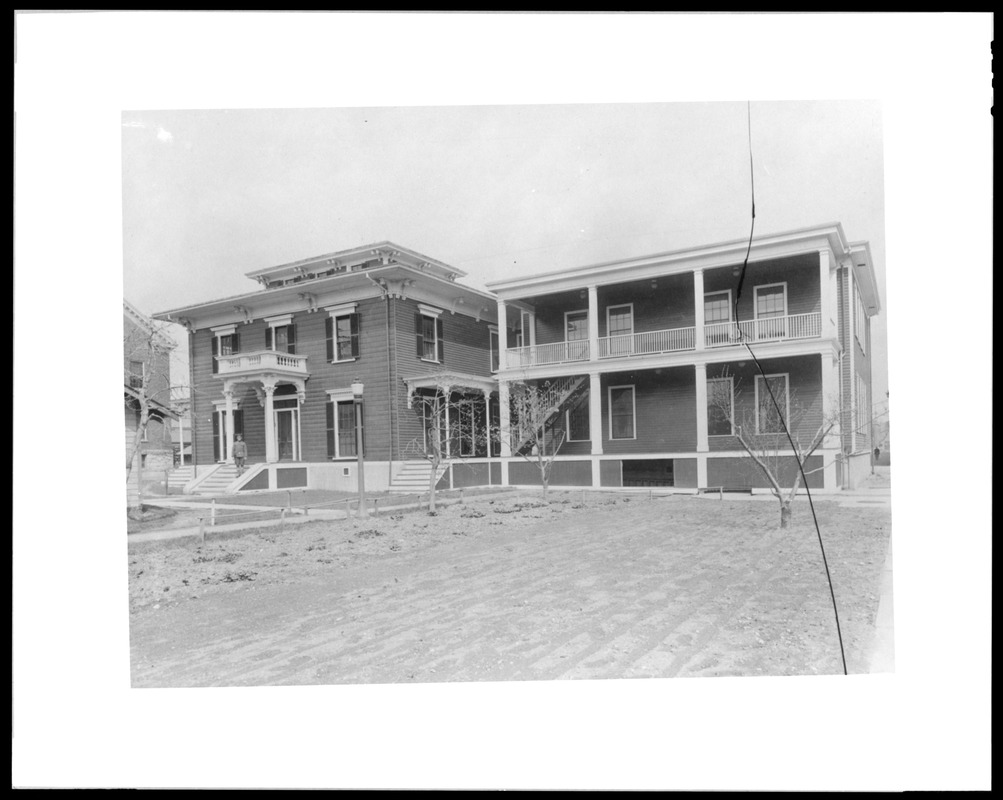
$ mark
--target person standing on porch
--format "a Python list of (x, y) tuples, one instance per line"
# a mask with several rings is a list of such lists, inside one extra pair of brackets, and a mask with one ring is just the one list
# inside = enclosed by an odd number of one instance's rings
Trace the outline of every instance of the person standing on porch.
[(233, 446), (233, 455), (235, 464), (240, 475), (245, 469), (246, 450), (246, 444), (243, 440), (242, 434), (236, 434)]

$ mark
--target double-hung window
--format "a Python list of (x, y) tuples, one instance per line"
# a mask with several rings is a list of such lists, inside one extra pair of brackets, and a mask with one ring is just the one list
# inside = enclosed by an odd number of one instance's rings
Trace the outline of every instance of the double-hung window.
[(862, 352), (866, 353), (865, 345), (866, 343), (866, 315), (861, 297), (854, 287), (855, 300), (854, 319), (854, 326), (855, 336)]
[(278, 317), (266, 318), (267, 323), (265, 349), (284, 353), (295, 354), (296, 350), (296, 333), (291, 314), (287, 314)]
[(566, 411), (566, 424), (567, 438), (568, 442), (590, 441), (589, 409), (588, 396), (586, 395)]
[(145, 376), (145, 362), (141, 361), (130, 361), (129, 365), (128, 384), (130, 388), (137, 389), (142, 389), (144, 384)]
[(588, 310), (565, 312), (565, 334), (566, 360), (583, 360), (588, 358), (589, 335), (588, 328)]
[(236, 331), (236, 324), (231, 324), (210, 329), (213, 335), (212, 342), (212, 370), (213, 374), (219, 373), (219, 359), (239, 354), (239, 335)]
[(354, 303), (325, 308), (329, 315), (325, 321), (325, 326), (327, 353), (327, 361), (332, 362), (350, 361), (359, 358), (361, 353), (360, 332), (360, 316)]
[(763, 377), (757, 374), (755, 388), (756, 414), (756, 425), (757, 433), (766, 434), (783, 433), (785, 422), (790, 419), (789, 409), (788, 374), (776, 374)]
[(627, 355), (633, 352), (633, 304), (620, 305), (607, 307), (607, 320), (608, 354), (613, 356), (618, 355)]
[(755, 294), (756, 340), (763, 340), (784, 338), (786, 334), (787, 296), (787, 283), (782, 283), (755, 286)]
[(734, 404), (733, 379), (730, 377), (707, 379), (707, 398), (708, 406), (707, 415), (709, 436), (726, 436), (733, 435)]
[(419, 309), (415, 316), (415, 329), (417, 348), (417, 357), (424, 361), (444, 364), (444, 349), (442, 310), (419, 303)]
[[(351, 390), (330, 390), (328, 394), (328, 401), (326, 405), (327, 453), (330, 459), (356, 458), (358, 456), (355, 405)], [(364, 449), (364, 418), (363, 420), (363, 451)]]
[(636, 438), (635, 413), (635, 393), (633, 384), (626, 386), (611, 386), (608, 391), (609, 395), (610, 439), (612, 440)]
[(498, 328), (494, 326), (489, 326), (489, 333), (490, 372), (494, 373), (499, 370), (499, 335)]
[(706, 344), (710, 345), (730, 343), (732, 334), (731, 325), (731, 290), (708, 293), (704, 295), (704, 317)]

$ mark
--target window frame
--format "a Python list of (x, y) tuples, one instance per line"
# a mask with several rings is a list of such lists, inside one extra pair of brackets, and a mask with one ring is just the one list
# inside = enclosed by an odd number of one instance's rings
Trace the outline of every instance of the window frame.
[[(733, 314), (732, 289), (728, 289), (709, 292), (704, 292), (704, 325), (720, 325), (732, 323), (734, 321)], [(727, 302), (728, 320), (722, 320), (708, 321), (707, 312), (707, 299), (718, 295), (727, 295)]]
[[(341, 427), (339, 422), (338, 409), (339, 404), (347, 404), (352, 406), (352, 423), (353, 441), (357, 449), (358, 443), (355, 438), (356, 419), (355, 414), (355, 400), (351, 389), (342, 389), (338, 390), (327, 390), (327, 404), (332, 406), (331, 415), (332, 425), (325, 430), (333, 432), (333, 438), (334, 454), (332, 455), (328, 447), (328, 461), (344, 461), (357, 460), (359, 456), (358, 452), (350, 454), (343, 454), (340, 442)], [(365, 416), (363, 410), (362, 419), (362, 456), (365, 457)]]
[[(623, 385), (611, 385), (607, 387), (608, 428), (610, 441), (627, 441), (636, 440), (637, 436), (636, 401), (636, 384), (627, 384)], [(630, 389), (631, 393), (631, 421), (632, 435), (628, 437), (614, 437), (613, 422), (614, 417), (613, 408), (612, 391), (621, 389)]]
[(754, 392), (755, 396), (755, 409), (756, 435), (771, 435), (785, 433), (782, 425), (778, 430), (772, 431), (763, 431), (761, 428), (760, 411), (761, 407), (760, 396), (760, 381), (778, 378), (783, 378), (785, 381), (785, 404), (783, 422), (784, 426), (789, 426), (790, 414), (790, 382), (789, 373), (772, 373), (774, 374), (758, 375), (755, 376)]
[[(324, 307), (328, 314), (328, 321), (325, 322), (325, 326), (330, 326), (330, 336), (325, 330), (325, 338), (330, 344), (330, 354), (329, 363), (348, 363), (353, 362), (361, 358), (361, 336), (360, 332), (361, 324), (357, 303), (347, 303), (336, 306)], [(339, 357), (339, 343), (344, 341), (339, 339), (338, 322), (342, 319), (349, 319), (349, 333), (347, 341), (350, 356), (346, 358)], [(355, 334), (351, 333), (354, 319)]]
[[(707, 378), (707, 396), (708, 406), (707, 410), (708, 422), (708, 437), (726, 437), (735, 435), (734, 412), (734, 376), (720, 376), (722, 377)], [(726, 381), (729, 386), (729, 400), (730, 410), (729, 417), (730, 429), (728, 433), (711, 433), (709, 429), (710, 423), (711, 396), (710, 383), (722, 383)]]
[(431, 350), (435, 354), (435, 358), (429, 358), (425, 355), (429, 348), (429, 340), (422, 329), (423, 349), (419, 359), (425, 363), (444, 364), (444, 359), (441, 355), (444, 348), (444, 337), (440, 338), (440, 330), (443, 326), (442, 319), (443, 310), (418, 303), (418, 313), (424, 320), (432, 320), (432, 346)]
[[(606, 307), (606, 336), (610, 337), (614, 335), (619, 336), (633, 336), (635, 331), (634, 320), (634, 302), (612, 305)], [(611, 312), (617, 309), (622, 309), (626, 307), (629, 311), (630, 327), (628, 333), (619, 333), (615, 334), (611, 333), (611, 326), (610, 322)]]
[[(589, 313), (588, 308), (568, 311), (564, 312), (564, 343), (582, 341), (588, 341), (589, 337), (588, 332)], [(585, 336), (578, 339), (569, 339), (568, 336), (569, 331), (568, 326), (569, 317), (574, 315), (584, 315), (585, 323)]]
[[(565, 427), (567, 442), (587, 442), (591, 441), (591, 435), (592, 421), (590, 415), (590, 410), (587, 402), (583, 402), (573, 409), (565, 409)], [(571, 414), (572, 410), (578, 411), (584, 408), (586, 424), (588, 430), (587, 435), (581, 438), (573, 438), (573, 428), (571, 424)]]
[[(779, 319), (789, 316), (788, 291), (788, 285), (786, 281), (768, 283), (754, 286), (754, 301), (753, 305), (754, 315), (754, 319)], [(769, 289), (782, 286), (783, 302), (783, 313), (778, 315), (760, 316), (759, 311), (759, 294), (761, 289)]]
[(860, 296), (856, 283), (854, 283), (854, 297), (855, 301), (854, 316), (854, 335), (862, 353), (866, 356), (865, 338), (866, 340), (866, 315), (862, 299)]
[(501, 341), (498, 326), (492, 325), (488, 325), (489, 371), (493, 374), (498, 373), (500, 366), (500, 351)]

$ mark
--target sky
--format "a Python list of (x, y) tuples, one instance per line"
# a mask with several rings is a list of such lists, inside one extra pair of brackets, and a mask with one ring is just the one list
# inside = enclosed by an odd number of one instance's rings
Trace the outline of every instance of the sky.
[[(15, 169), (12, 540), (13, 785), (700, 789), (983, 789), (991, 786), (991, 434), (976, 425), (992, 419), (992, 16), (988, 14), (490, 14), (49, 12), (15, 14)], [(750, 218), (746, 99), (750, 99), (759, 233), (840, 220), (849, 239), (870, 241), (881, 289), (892, 419), (896, 674), (885, 676), (405, 686), (130, 691), (121, 450), (121, 303), (124, 296), (147, 313), (254, 290), (248, 271), (386, 238), (466, 271), (469, 283), (746, 237)], [(964, 396), (963, 413), (945, 409), (944, 384)]]
[(245, 272), (387, 239), (468, 272), (465, 282), (479, 288), (494, 280), (742, 238), (748, 236), (754, 175), (757, 233), (772, 233), (840, 221), (849, 240), (870, 242), (883, 310), (873, 321), (875, 398), (883, 399), (887, 388), (884, 261), (883, 147), (880, 103), (871, 101), (644, 103), (190, 111), (124, 111), (122, 119), (124, 294), (147, 314), (258, 289)]

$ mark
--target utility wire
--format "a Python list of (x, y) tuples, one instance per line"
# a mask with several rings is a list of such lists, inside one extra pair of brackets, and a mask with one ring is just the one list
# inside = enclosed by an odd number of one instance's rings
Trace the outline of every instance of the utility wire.
[(741, 339), (764, 381), (765, 385), (796, 460), (811, 510), (830, 592), (840, 650), (844, 675), (848, 674), (836, 600), (816, 513), (799, 451), (796, 447), (783, 414), (762, 366), (742, 332), (739, 311), (739, 304), (751, 250), (755, 226), (754, 168), (751, 131), (751, 101), (748, 101), (747, 109), (751, 196), (751, 222), (749, 240), (736, 291), (734, 309), (737, 330)]

